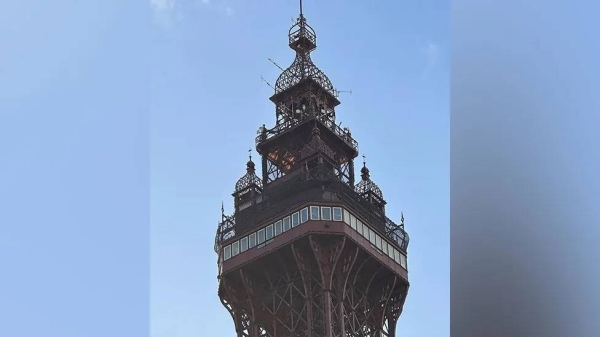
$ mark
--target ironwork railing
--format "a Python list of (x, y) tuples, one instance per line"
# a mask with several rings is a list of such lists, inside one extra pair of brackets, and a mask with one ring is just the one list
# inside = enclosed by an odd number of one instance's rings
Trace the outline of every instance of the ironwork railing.
[(314, 45), (316, 45), (316, 35), (314, 31), (311, 27), (307, 25), (304, 19), (300, 19), (303, 21), (300, 21), (292, 27), (289, 33), (289, 43), (290, 45), (298, 41), (302, 38), (306, 38)]
[(357, 141), (352, 138), (350, 130), (347, 128), (342, 128), (338, 125), (330, 118), (325, 115), (320, 115), (316, 116), (310, 115), (306, 115), (299, 118), (291, 119), (270, 129), (267, 129), (263, 126), (259, 127), (258, 133), (255, 139), (255, 144), (257, 147), (262, 143), (267, 141), (301, 124), (313, 119), (317, 119), (335, 134), (348, 145), (358, 152), (359, 150)]

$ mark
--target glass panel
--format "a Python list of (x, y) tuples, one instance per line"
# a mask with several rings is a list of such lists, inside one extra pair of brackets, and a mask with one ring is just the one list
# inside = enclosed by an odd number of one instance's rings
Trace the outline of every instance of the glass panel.
[(266, 240), (269, 240), (273, 238), (273, 225), (269, 225), (266, 229)]
[(280, 220), (275, 223), (275, 236), (280, 235), (282, 232), (282, 221)]
[(290, 221), (291, 222), (289, 215), (288, 217), (284, 218), (283, 221), (283, 230), (284, 232), (290, 229), (291, 227)]
[(381, 250), (382, 250), (382, 240), (380, 236), (378, 235), (375, 236), (376, 243), (376, 247)]
[(373, 244), (375, 244), (375, 232), (373, 230), (369, 229), (369, 241)]
[(356, 230), (360, 233), (362, 234), (363, 229), (363, 225), (362, 222), (357, 219), (357, 223)]
[(265, 242), (265, 229), (262, 229), (258, 231), (258, 244), (261, 244)]
[(362, 235), (366, 238), (368, 239), (369, 235), (369, 233), (368, 235), (369, 229), (367, 225), (363, 224), (363, 228)]
[(232, 256), (235, 256), (239, 254), (239, 241), (237, 241), (232, 244)]
[(406, 269), (407, 269), (407, 264), (406, 255), (405, 257), (402, 253), (400, 256), (401, 263), (400, 263), (403, 268)]
[(313, 220), (319, 220), (320, 211), (318, 206), (311, 206), (310, 209), (310, 219)]
[(331, 207), (321, 207), (321, 219), (327, 221), (328, 221), (332, 220)]
[(333, 207), (333, 220), (336, 221), (342, 221), (342, 209), (339, 207)]
[(301, 216), (300, 223), (304, 223), (304, 222), (308, 221), (308, 208), (303, 208), (305, 209), (302, 209), (300, 214)]
[(357, 223), (356, 225), (357, 219), (353, 216), (351, 214), (350, 220), (351, 218), (351, 226), (355, 231), (357, 228)]
[(382, 241), (383, 253), (387, 255), (388, 253), (387, 254), (388, 250), (388, 245), (387, 241), (384, 240)]
[(253, 234), (249, 235), (249, 248), (252, 248), (256, 246), (256, 233), (251, 233)]
[(400, 255), (398, 251), (399, 250), (394, 249), (394, 256), (393, 258), (395, 262), (396, 260), (396, 263), (399, 263), (399, 255)]
[(343, 212), (343, 216), (344, 220), (343, 220), (346, 224), (350, 225), (350, 213), (346, 210), (344, 208)]
[(248, 249), (248, 237), (245, 237), (240, 240), (240, 249), (242, 253)]
[(301, 213), (297, 212), (292, 215), (292, 227), (296, 227), (300, 222), (300, 214)]
[(224, 260), (229, 260), (227, 259), (231, 258), (231, 246), (229, 245), (224, 248)]

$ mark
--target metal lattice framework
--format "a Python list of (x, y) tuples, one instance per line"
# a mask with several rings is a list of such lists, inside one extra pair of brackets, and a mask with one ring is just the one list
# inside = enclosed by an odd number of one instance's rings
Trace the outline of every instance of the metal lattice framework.
[(312, 79), (332, 96), (336, 97), (336, 92), (330, 80), (312, 61), (309, 54), (316, 48), (316, 35), (313, 29), (307, 23), (305, 17), (301, 14), (294, 25), (290, 30), (288, 35), (289, 39), (289, 44), (292, 49), (296, 51), (296, 57), (292, 65), (282, 72), (278, 78), (275, 85), (275, 93), (277, 94), (285, 91), (295, 86), (305, 79)]
[[(276, 125), (269, 129), (264, 125), (259, 129), (255, 142), (257, 151), (261, 156), (261, 177), (256, 174), (255, 165), (250, 158), (245, 175), (237, 181), (234, 194), (235, 212), (233, 216), (226, 216), (223, 208), (215, 239), (215, 250), (218, 255), (220, 301), (232, 316), (237, 337), (396, 337), (396, 323), (401, 313), (409, 287), (405, 261), (410, 236), (405, 231), (403, 214), (399, 225), (385, 215), (385, 202), (381, 190), (371, 179), (366, 164), (361, 171), (363, 180), (354, 185), (354, 160), (358, 155), (358, 144), (348, 129), (336, 123), (335, 107), (340, 104), (337, 92), (329, 79), (311, 60), (310, 53), (316, 49), (316, 34), (303, 17), (301, 4), (300, 16), (289, 32), (289, 45), (296, 53), (293, 63), (277, 78), (271, 100), (275, 105)], [(316, 208), (345, 211), (343, 223), (339, 217), (336, 224), (307, 218), (302, 226), (292, 228), (289, 214), (313, 203), (330, 205)], [(375, 236), (404, 257), (404, 264), (392, 259), (373, 242)], [(350, 233), (350, 213), (355, 224), (361, 221), (370, 232), (359, 237)], [(288, 230), (279, 220), (279, 235), (273, 219), (288, 214)], [(276, 233), (269, 236), (269, 226)], [(261, 231), (266, 238), (260, 241)]]
[(321, 139), (320, 134), (318, 127), (313, 128), (313, 133), (310, 142), (305, 145), (300, 152), (300, 156), (302, 159), (307, 158), (317, 153), (322, 153), (330, 159), (335, 161), (335, 152)]
[(236, 182), (235, 189), (235, 193), (242, 193), (247, 190), (251, 188), (255, 188), (261, 190), (262, 190), (262, 180), (256, 175), (255, 170), (255, 166), (250, 157), (250, 161), (247, 164), (247, 173)]
[(217, 228), (217, 232), (215, 238), (215, 243), (214, 248), (216, 253), (220, 255), (220, 250), (222, 247), (223, 242), (235, 236), (235, 220), (233, 216), (229, 216), (225, 214), (224, 210), (224, 206), (222, 206), (221, 211), (221, 220), (218, 224)]
[(327, 236), (309, 235), (267, 257), (240, 268), (234, 272), (222, 276), (219, 292), (223, 304), (229, 311), (235, 323), (237, 335), (251, 337), (306, 337), (387, 336), (395, 336), (396, 321), (401, 313), (409, 284), (382, 265), (353, 242), (342, 236)]
[(368, 200), (376, 202), (380, 207), (384, 207), (386, 203), (383, 197), (383, 194), (381, 190), (378, 185), (373, 182), (370, 177), (370, 172), (365, 163), (361, 171), (361, 180), (355, 187), (356, 192), (364, 198)]

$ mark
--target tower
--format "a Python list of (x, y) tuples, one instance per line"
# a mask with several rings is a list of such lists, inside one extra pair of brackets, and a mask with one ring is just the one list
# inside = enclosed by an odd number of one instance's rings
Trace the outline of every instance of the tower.
[(215, 250), (218, 255), (219, 298), (233, 319), (237, 336), (304, 337), (395, 336), (396, 325), (409, 288), (406, 257), (409, 238), (404, 228), (404, 217), (398, 225), (386, 216), (384, 195), (374, 182), (364, 160), (359, 183), (355, 182), (354, 161), (358, 154), (358, 145), (347, 128), (341, 128), (336, 122), (335, 108), (340, 104), (337, 92), (328, 78), (311, 60), (310, 53), (317, 48), (315, 31), (307, 24), (300, 5), (300, 15), (289, 32), (289, 46), (296, 54), (294, 61), (277, 79), (271, 101), (275, 104), (276, 122), (273, 128), (260, 127), (255, 141), (256, 149), (261, 157), (261, 174), (256, 174), (256, 166), (250, 156), (245, 175), (234, 185), (234, 215), (226, 215), (223, 209), (215, 240)]

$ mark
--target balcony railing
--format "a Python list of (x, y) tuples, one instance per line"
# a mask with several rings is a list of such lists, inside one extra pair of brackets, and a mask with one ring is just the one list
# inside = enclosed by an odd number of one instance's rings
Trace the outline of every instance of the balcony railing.
[(357, 141), (352, 138), (349, 128), (342, 128), (338, 125), (330, 118), (325, 115), (312, 116), (310, 115), (306, 115), (300, 118), (293, 118), (270, 129), (267, 129), (263, 126), (259, 127), (258, 134), (255, 139), (255, 144), (257, 147), (261, 144), (291, 129), (296, 126), (313, 119), (317, 119), (318, 120), (335, 134), (349, 146), (358, 152), (359, 150)]

